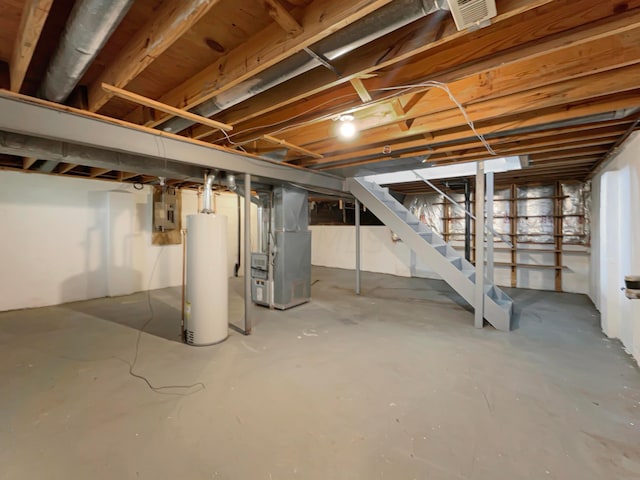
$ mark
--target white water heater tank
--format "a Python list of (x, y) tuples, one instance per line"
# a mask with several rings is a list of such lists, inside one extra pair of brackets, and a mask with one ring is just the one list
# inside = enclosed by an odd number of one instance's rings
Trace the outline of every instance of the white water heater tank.
[(185, 320), (185, 339), (188, 344), (199, 346), (216, 344), (225, 340), (228, 336), (228, 298), (227, 243), (227, 218), (222, 215), (201, 213), (187, 216), (187, 270)]

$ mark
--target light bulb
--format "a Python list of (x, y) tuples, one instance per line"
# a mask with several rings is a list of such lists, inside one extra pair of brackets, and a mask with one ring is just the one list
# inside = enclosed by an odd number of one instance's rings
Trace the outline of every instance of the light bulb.
[(343, 138), (348, 139), (353, 138), (356, 134), (356, 127), (352, 122), (348, 121), (341, 121), (339, 127), (339, 135)]

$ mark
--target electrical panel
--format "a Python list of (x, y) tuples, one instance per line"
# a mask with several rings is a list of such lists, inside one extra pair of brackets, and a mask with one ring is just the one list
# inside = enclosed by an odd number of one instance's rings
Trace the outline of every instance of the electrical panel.
[(181, 191), (175, 188), (162, 185), (153, 187), (152, 202), (151, 200), (152, 210), (152, 244), (158, 245), (182, 244), (181, 221)]
[(160, 201), (154, 201), (154, 219), (153, 226), (154, 230), (163, 232), (169, 230), (174, 230), (179, 228), (178, 221), (177, 197), (174, 192), (173, 194), (167, 193), (160, 194)]

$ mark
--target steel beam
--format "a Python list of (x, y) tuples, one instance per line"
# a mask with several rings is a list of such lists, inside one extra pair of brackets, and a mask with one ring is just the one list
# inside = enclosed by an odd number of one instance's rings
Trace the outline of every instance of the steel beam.
[[(336, 176), (294, 167), (227, 150), (180, 136), (133, 125), (125, 125), (109, 118), (96, 115), (88, 116), (79, 110), (59, 107), (44, 101), (33, 99), (7, 92), (0, 92), (0, 132), (20, 134), (30, 138), (54, 140), (61, 142), (69, 148), (73, 146), (79, 151), (84, 147), (115, 153), (132, 155), (145, 158), (159, 168), (150, 175), (161, 175), (160, 170), (169, 163), (196, 166), (209, 169), (218, 169), (230, 172), (251, 174), (257, 181), (267, 183), (293, 183), (306, 187), (314, 187), (344, 193), (344, 179)], [(73, 162), (86, 166), (87, 162)], [(24, 150), (21, 155), (26, 155)]]
[(61, 162), (77, 165), (140, 173), (145, 175), (160, 176), (186, 181), (202, 182), (202, 168), (196, 166), (173, 162), (160, 161), (157, 159), (143, 156), (117, 152), (81, 145), (71, 144), (60, 141), (34, 137), (21, 134), (4, 132), (0, 132), (0, 153), (21, 156), (28, 156), (49, 161), (55, 165)]

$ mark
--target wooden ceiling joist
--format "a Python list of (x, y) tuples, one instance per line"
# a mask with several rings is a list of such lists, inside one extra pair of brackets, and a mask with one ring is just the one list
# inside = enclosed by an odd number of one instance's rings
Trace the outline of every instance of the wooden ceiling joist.
[(24, 170), (28, 170), (36, 163), (38, 159), (34, 157), (24, 157), (22, 160), (22, 169)]
[(353, 78), (350, 80), (351, 84), (363, 103), (371, 102), (372, 98), (369, 92), (363, 83), (361, 78)]
[[(75, 96), (81, 108), (55, 107), (152, 133), (227, 151), (226, 145), (244, 145), (247, 152), (235, 154), (267, 157), (287, 151), (282, 160), (300, 169), (327, 170), (339, 174), (360, 170), (406, 168), (427, 155), (431, 164), (444, 165), (490, 158), (489, 151), (468, 125), (469, 118), (498, 155), (529, 155), (531, 166), (512, 175), (519, 182), (585, 177), (635, 129), (640, 100), (640, 0), (610, 1), (590, 0), (498, 0), (498, 14), (485, 29), (457, 31), (450, 12), (439, 10), (330, 59), (332, 68), (284, 71), (285, 61), (388, 4), (393, 0), (262, 0), (237, 4), (215, 0), (186, 0), (182, 2), (147, 0), (134, 4), (85, 75)], [(5, 81), (14, 91), (34, 92), (69, 13), (51, 6), (53, 0), (9, 1), (0, 32), (0, 59), (11, 66)], [(66, 158), (45, 161), (18, 157), (2, 160), (2, 168), (126, 181), (155, 182), (154, 171), (108, 172), (88, 165), (64, 163)], [(348, 142), (336, 138), (333, 118), (349, 112), (360, 133)], [(196, 123), (180, 135), (165, 132), (163, 122), (177, 116)], [(282, 65), (281, 83), (266, 90), (264, 71)], [(195, 115), (192, 109), (214, 99), (206, 116)], [(114, 118), (108, 121), (97, 110)]]
[[(615, 73), (616, 82), (611, 81), (611, 73), (607, 72), (591, 75), (589, 82), (584, 82), (579, 79), (575, 79), (510, 95), (507, 99), (498, 98), (471, 104), (466, 107), (467, 115), (476, 122), (499, 118), (503, 116), (521, 114), (545, 108), (583, 101), (592, 98), (631, 90), (638, 87), (637, 78), (640, 78), (640, 63), (619, 69)], [(410, 134), (416, 134), (442, 130), (464, 125), (465, 119), (457, 108), (442, 111), (432, 112), (430, 100), (420, 109), (421, 116), (415, 119)], [(379, 117), (368, 117), (362, 122), (357, 122), (362, 128), (373, 127), (359, 133), (358, 146), (403, 138), (407, 133), (395, 128), (389, 129)], [(284, 135), (287, 140), (322, 153), (332, 146), (333, 142), (327, 141), (319, 126), (313, 129), (299, 130), (296, 134)], [(394, 119), (390, 118), (386, 123), (390, 123)]]
[(267, 141), (274, 144), (286, 147), (286, 148), (302, 153), (303, 155), (322, 160), (323, 156), (315, 152), (306, 149), (302, 147), (298, 146), (277, 138), (270, 135), (264, 135), (262, 138)]
[(127, 44), (111, 62), (97, 79), (88, 87), (89, 111), (96, 112), (110, 99), (112, 93), (101, 88), (103, 83), (122, 88), (126, 86), (160, 55), (164, 52), (210, 10), (219, 0), (182, 0), (178, 2), (163, 2), (158, 10)]
[(63, 164), (57, 168), (57, 173), (62, 174), (68, 173), (69, 172), (78, 166), (79, 165), (67, 163), (63, 163)]
[[(263, 117), (263, 124), (273, 124), (297, 112), (282, 111), (281, 116), (273, 115), (264, 118), (265, 114), (304, 99), (306, 107), (310, 109), (309, 96), (315, 95), (346, 81), (351, 73), (356, 76), (375, 71), (391, 70), (397, 63), (406, 62), (407, 67), (388, 75), (379, 75), (370, 88), (389, 87), (389, 77), (394, 85), (410, 83), (419, 75), (445, 81), (470, 75), (455, 68), (456, 64), (486, 57), (488, 66), (478, 70), (472, 63), (468, 68), (469, 72), (481, 71), (502, 64), (507, 64), (578, 45), (605, 32), (618, 32), (637, 21), (638, 12), (634, 10), (617, 19), (602, 19), (611, 13), (610, 7), (594, 0), (589, 0), (579, 5), (570, 1), (556, 2), (536, 9), (536, 14), (504, 20), (508, 27), (507, 31), (490, 32), (485, 29), (462, 36), (447, 25), (446, 32), (438, 41), (430, 43), (422, 41), (409, 45), (404, 41), (402, 51), (384, 62), (379, 63), (379, 52), (396, 48), (399, 40), (385, 37), (377, 42), (389, 42), (375, 47), (366, 46), (371, 53), (366, 54), (358, 53), (358, 57), (348, 56), (344, 59), (345, 65), (337, 64), (343, 73), (343, 78), (337, 80), (321, 69), (304, 75), (296, 82), (288, 82), (271, 90), (267, 95), (260, 95), (247, 104), (239, 105), (236, 111), (225, 112), (220, 118), (235, 125), (259, 116)], [(350, 93), (350, 87), (331, 91), (330, 96), (341, 97)], [(515, 2), (505, 4), (504, 9), (508, 13), (517, 11), (520, 6)], [(579, 25), (584, 21), (587, 25), (565, 36), (558, 33)], [(536, 66), (528, 71), (535, 81), (540, 81)], [(246, 128), (260, 127), (259, 121), (246, 124)], [(495, 81), (495, 74), (487, 74), (483, 82), (490, 78)], [(424, 60), (418, 63), (414, 57), (424, 55)], [(237, 131), (243, 131), (245, 125), (238, 125)], [(319, 103), (325, 102), (326, 98), (317, 98)], [(522, 44), (527, 41), (531, 42), (523, 49)], [(550, 40), (545, 39), (544, 35), (551, 35)], [(344, 70), (345, 66), (354, 70)], [(532, 10), (537, 5), (531, 4)]]
[(91, 178), (95, 178), (105, 174), (111, 171), (112, 170), (108, 168), (104, 168), (92, 167), (89, 171), (89, 177)]
[(303, 28), (293, 16), (283, 6), (278, 0), (264, 0), (267, 11), (269, 15), (286, 33), (292, 37), (299, 35), (303, 32)]
[(117, 177), (118, 181), (123, 182), (130, 179), (135, 177), (139, 175), (138, 174), (134, 172), (129, 172), (119, 171)]
[(49, 14), (53, 0), (27, 0), (24, 5), (21, 17), (17, 38), (15, 39), (12, 56), (10, 62), (10, 87), (12, 91), (19, 92), (21, 88), (46, 20)]
[[(595, 140), (620, 135), (625, 131), (626, 123), (602, 128), (584, 128), (577, 127), (509, 136), (504, 136), (498, 139), (488, 141), (499, 155), (503, 148), (509, 148), (514, 146), (524, 149), (537, 145), (559, 145), (566, 141)], [(406, 158), (428, 154), (432, 157), (439, 154), (463, 152), (470, 149), (484, 151), (484, 147), (479, 140), (474, 138), (469, 141), (442, 146), (423, 140), (414, 141), (394, 146), (388, 154), (383, 154), (381, 147), (364, 150), (360, 150), (351, 153), (332, 156), (325, 156), (322, 161), (312, 160), (304, 160), (297, 163), (303, 166), (320, 165), (324, 163), (332, 163), (344, 161), (354, 158), (378, 155), (380, 159), (384, 157), (389, 158)]]
[[(224, 92), (294, 54), (324, 38), (337, 30), (354, 22), (390, 2), (392, 0), (356, 0), (348, 2), (312, 2), (303, 12), (300, 23), (304, 32), (292, 39), (277, 25), (273, 25), (258, 33), (251, 39), (228, 53), (212, 64), (162, 96), (158, 99), (163, 103), (188, 110)], [(165, 116), (147, 126), (155, 126), (167, 120), (171, 116)], [(139, 112), (133, 112), (126, 118), (136, 118)]]

